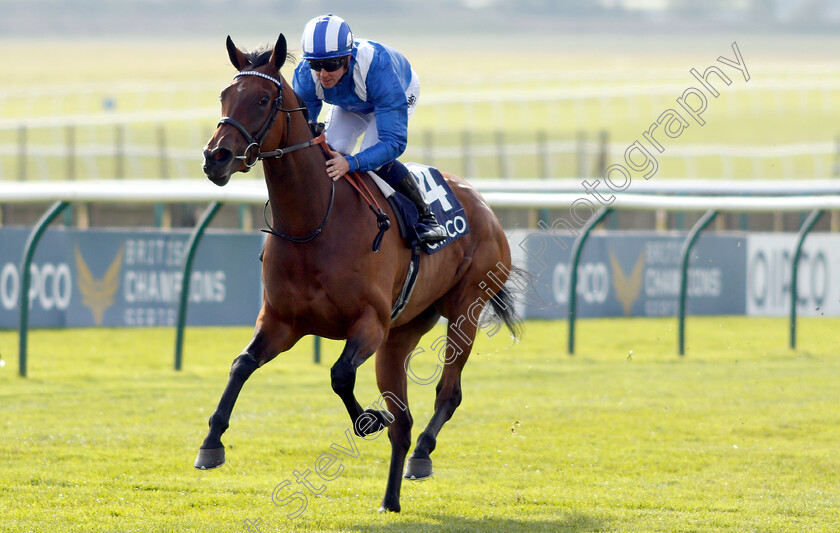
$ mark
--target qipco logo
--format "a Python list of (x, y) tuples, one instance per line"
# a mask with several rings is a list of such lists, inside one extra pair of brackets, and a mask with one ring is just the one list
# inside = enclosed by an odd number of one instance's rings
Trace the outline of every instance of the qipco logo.
[(468, 226), (466, 220), (463, 216), (459, 215), (450, 220), (447, 221), (444, 226), (447, 233), (450, 238), (455, 238), (466, 233)]
[[(606, 300), (609, 293), (609, 274), (606, 264), (601, 262), (579, 264), (577, 268), (577, 282), (576, 293), (581, 296), (586, 303), (597, 304), (603, 304)], [(566, 304), (568, 299), (568, 289), (571, 277), (568, 265), (559, 262), (554, 269), (552, 279), (553, 292), (556, 303), (561, 304)]]
[[(467, 221), (462, 215), (458, 215), (444, 223), (444, 228), (449, 239), (454, 239), (467, 233), (468, 227)], [(427, 244), (428, 248), (433, 250), (444, 244), (445, 240), (434, 244)]]
[[(66, 263), (61, 263), (57, 265), (50, 263), (30, 265), (30, 287), (29, 291), (30, 307), (37, 305), (44, 310), (49, 310), (53, 309), (64, 310), (68, 308), (72, 294), (71, 271)], [(15, 309), (18, 305), (22, 281), (16, 265), (7, 262), (0, 271), (0, 305), (7, 310)]]

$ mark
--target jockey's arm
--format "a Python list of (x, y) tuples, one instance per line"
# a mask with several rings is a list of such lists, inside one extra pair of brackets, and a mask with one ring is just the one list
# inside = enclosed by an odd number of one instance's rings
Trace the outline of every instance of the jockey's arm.
[(350, 171), (357, 170), (367, 171), (376, 169), (385, 164), (398, 158), (405, 150), (407, 144), (408, 106), (404, 90), (400, 83), (395, 72), (390, 69), (382, 69), (374, 79), (369, 72), (367, 88), (370, 101), (374, 103), (374, 112), (379, 139), (377, 143), (350, 158)]
[(377, 143), (350, 158), (350, 171), (357, 170), (367, 171), (376, 169), (385, 164), (398, 158), (405, 150), (407, 143), (407, 127), (400, 126), (400, 122), (404, 125), (407, 121), (405, 109), (398, 110), (376, 111), (375, 115), (379, 139)]

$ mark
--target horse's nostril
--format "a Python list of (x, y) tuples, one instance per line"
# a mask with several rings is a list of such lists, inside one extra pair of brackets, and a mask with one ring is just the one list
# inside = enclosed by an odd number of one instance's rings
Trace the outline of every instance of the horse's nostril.
[(210, 161), (216, 164), (223, 164), (229, 161), (234, 157), (231, 151), (225, 148), (218, 147), (210, 151), (205, 151), (205, 160)]

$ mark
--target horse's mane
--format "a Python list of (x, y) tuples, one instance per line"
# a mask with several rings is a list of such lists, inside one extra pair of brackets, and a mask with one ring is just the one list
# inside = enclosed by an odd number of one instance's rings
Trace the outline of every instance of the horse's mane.
[[(264, 65), (268, 62), (273, 51), (273, 46), (262, 46), (264, 47), (257, 48), (251, 51), (245, 52), (245, 56), (252, 65), (248, 69), (252, 69)], [(289, 51), (286, 56), (286, 60), (293, 63), (296, 62), (296, 57)]]

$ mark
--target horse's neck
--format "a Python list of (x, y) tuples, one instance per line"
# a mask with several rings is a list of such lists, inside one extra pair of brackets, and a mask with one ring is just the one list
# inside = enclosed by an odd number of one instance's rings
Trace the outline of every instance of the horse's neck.
[[(330, 179), (326, 173), (325, 159), (321, 147), (315, 146), (295, 151), (285, 155), (278, 159), (264, 160), (264, 169), (272, 214), (274, 229), (288, 235), (299, 236), (306, 235), (318, 228), (324, 218), (330, 201), (331, 189)], [(295, 139), (289, 143), (294, 144), (305, 141)]]

